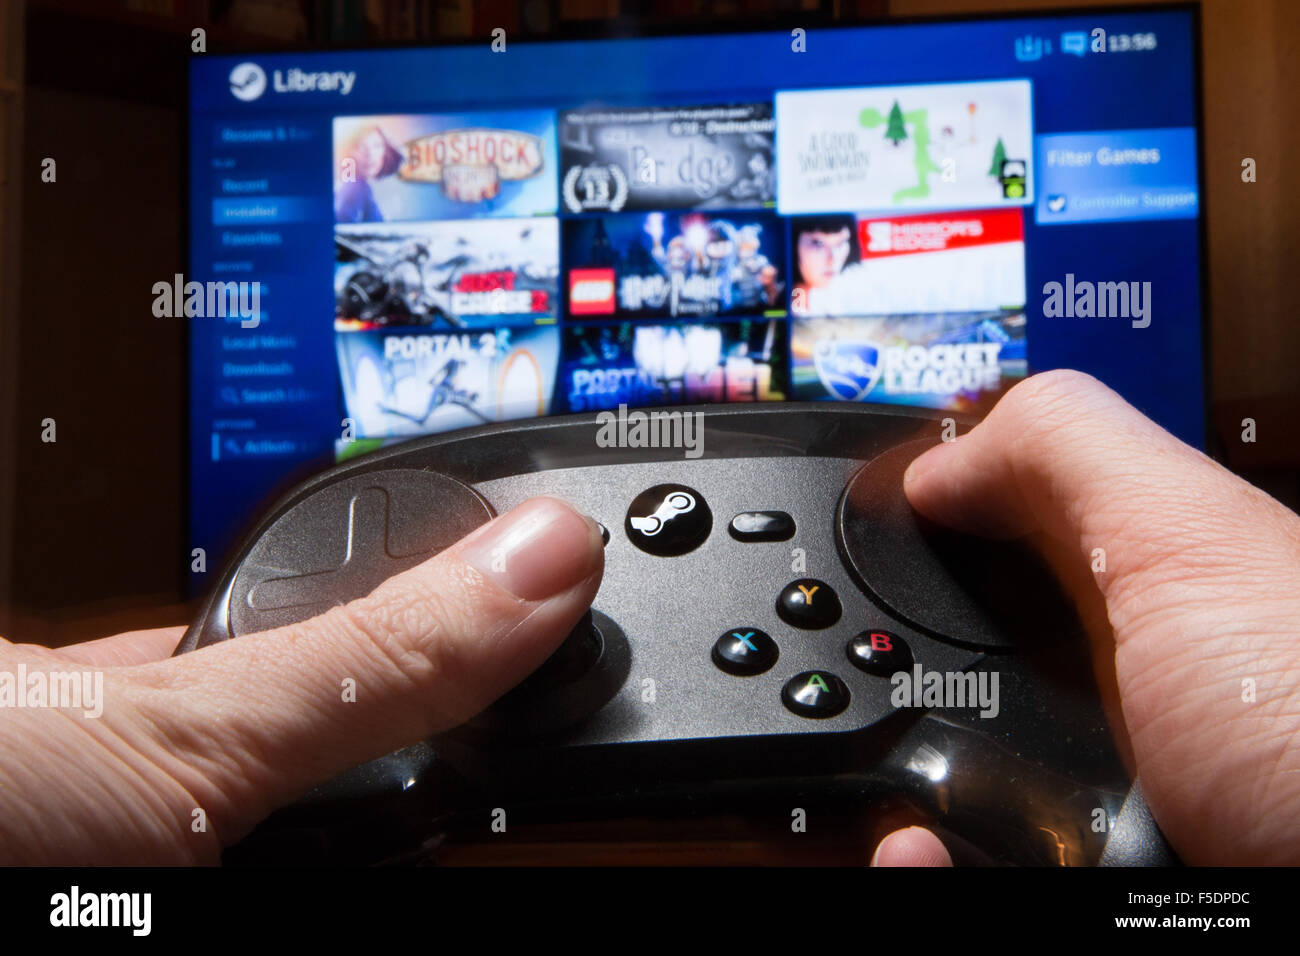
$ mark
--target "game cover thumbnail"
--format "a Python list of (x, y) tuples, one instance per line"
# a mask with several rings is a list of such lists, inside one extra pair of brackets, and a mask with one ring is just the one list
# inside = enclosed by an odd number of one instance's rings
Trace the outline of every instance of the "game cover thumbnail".
[(341, 331), (396, 326), (424, 325), (456, 328), (491, 326), (505, 319), (527, 322), (556, 315), (559, 304), (558, 220), (551, 218), (503, 220), (470, 220), (412, 224), (338, 225), (335, 231), (336, 264), (335, 268), (336, 328)]
[(1025, 252), (1021, 209), (1003, 209), (874, 218), (840, 214), (796, 218), (791, 225), (794, 281), (789, 308), (794, 315), (890, 315), (927, 312), (962, 312), (1019, 309), (1026, 303)]
[(698, 209), (750, 208), (775, 205), (774, 135), (775, 123), (770, 102), (708, 106), (656, 107), (569, 111), (560, 115), (561, 193), (565, 209), (571, 213), (693, 208)]
[(571, 411), (610, 409), (621, 405), (640, 406), (779, 400), (786, 399), (786, 320), (760, 319), (716, 324), (622, 324), (565, 327), (557, 399)]
[(549, 411), (559, 348), (559, 330), (554, 327), (524, 327), (465, 332), (398, 331), (340, 332), (335, 335), (344, 403), (357, 440), (420, 435), (489, 422), (544, 415)]
[(775, 101), (780, 140), (777, 160), (778, 210), (785, 215), (828, 212), (845, 209), (878, 212), (898, 212), (1026, 205), (1033, 201), (1031, 83), (1026, 80), (777, 92)]
[(767, 313), (784, 314), (786, 275), (781, 221), (773, 214), (756, 213), (722, 216), (698, 212), (680, 213), (653, 212), (564, 220), (564, 240), (568, 315), (575, 318), (622, 317), (676, 317)]
[(341, 223), (554, 215), (557, 210), (557, 187), (554, 114), (540, 109), (461, 114), (335, 117), (333, 128), (335, 219)]
[(791, 335), (792, 382), (795, 399), (857, 401), (912, 405), (961, 411), (982, 411), (992, 406), (1000, 395), (1027, 374), (1024, 312), (978, 312), (862, 318), (796, 318)]

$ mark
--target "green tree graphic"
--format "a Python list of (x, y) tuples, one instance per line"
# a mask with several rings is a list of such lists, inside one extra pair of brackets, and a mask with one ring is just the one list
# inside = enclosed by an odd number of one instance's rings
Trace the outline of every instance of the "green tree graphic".
[(1000, 177), (1002, 170), (1002, 165), (1006, 158), (1006, 153), (1002, 139), (999, 137), (994, 148), (992, 160), (988, 175), (994, 177)]
[(885, 138), (890, 140), (896, 148), (907, 136), (903, 115), (897, 100), (895, 100), (888, 117), (888, 125), (885, 134)]

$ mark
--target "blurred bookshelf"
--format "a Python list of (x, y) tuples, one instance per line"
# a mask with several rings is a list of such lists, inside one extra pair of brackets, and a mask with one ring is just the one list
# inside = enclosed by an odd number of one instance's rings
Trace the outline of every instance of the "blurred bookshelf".
[[(678, 27), (696, 29), (761, 26), (765, 20), (784, 25), (805, 16), (810, 27), (845, 20), (888, 19), (890, 0), (501, 0), (27, 0), (27, 83), (40, 87), (95, 94), (175, 107), (183, 105), (185, 60), (191, 55), (302, 49), (326, 49), (489, 40), (497, 27), (516, 39), (555, 39), (598, 31), (625, 33), (658, 32)], [(192, 50), (201, 29), (202, 51)]]
[(531, 38), (563, 37), (568, 27), (603, 22), (651, 31), (683, 23), (752, 24), (804, 15), (821, 22), (843, 19), (887, 18), (889, 0), (559, 0), (28, 0), (30, 21), (88, 19), (126, 28), (186, 35), (198, 27), (206, 31), (207, 52), (277, 48), (332, 48), (378, 44), (432, 43), (490, 36), (493, 29), (504, 28), (509, 35)]

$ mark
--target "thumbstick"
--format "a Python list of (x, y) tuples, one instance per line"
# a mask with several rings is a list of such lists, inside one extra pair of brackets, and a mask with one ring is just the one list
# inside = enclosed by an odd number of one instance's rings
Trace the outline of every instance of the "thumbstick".
[(614, 622), (601, 613), (588, 611), (549, 658), (521, 683), (468, 723), (463, 729), (471, 735), (510, 739), (531, 738), (555, 734), (579, 724), (606, 704), (622, 686), (629, 668), (629, 651), (626, 638)]
[(578, 680), (593, 668), (600, 656), (603, 647), (600, 633), (595, 626), (591, 612), (589, 609), (560, 646), (528, 677), (507, 694), (503, 701), (521, 699), (531, 695), (544, 694), (554, 689)]

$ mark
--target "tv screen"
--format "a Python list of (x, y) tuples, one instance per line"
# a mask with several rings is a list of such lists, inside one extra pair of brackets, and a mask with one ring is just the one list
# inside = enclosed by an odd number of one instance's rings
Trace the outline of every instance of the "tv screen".
[(979, 413), (1028, 373), (1065, 366), (1093, 373), (1184, 440), (1203, 446), (1204, 423), (1198, 86), (1194, 11), (1177, 9), (859, 27), (397, 49), (194, 58), (190, 86), (190, 275), (176, 278), (169, 306), (191, 318), (191, 539), (218, 556), (287, 475), (416, 436), (508, 419), (635, 406), (793, 400), (889, 403)]

